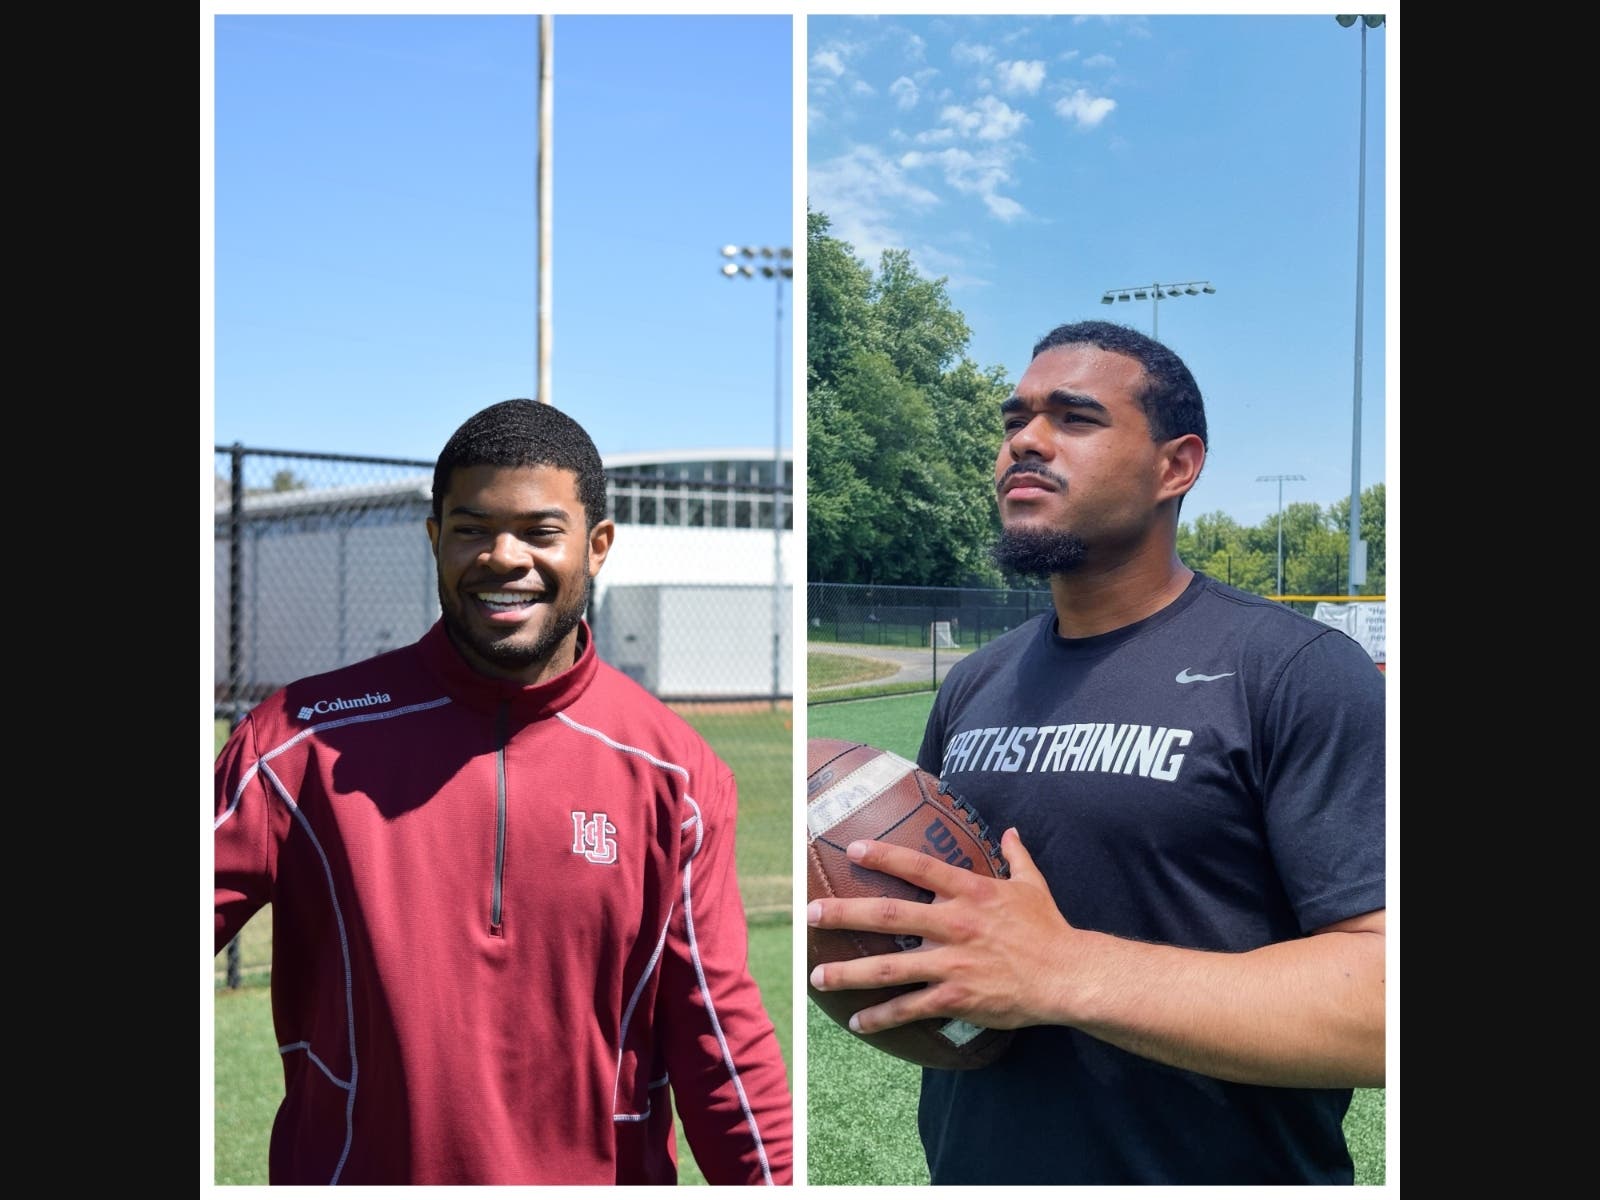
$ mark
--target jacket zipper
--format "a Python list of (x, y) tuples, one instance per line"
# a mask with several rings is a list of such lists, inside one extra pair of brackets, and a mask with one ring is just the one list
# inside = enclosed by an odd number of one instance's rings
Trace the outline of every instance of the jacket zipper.
[(496, 718), (496, 804), (495, 859), (491, 901), (491, 919), (489, 932), (491, 936), (502, 936), (504, 860), (505, 852), (507, 793), (505, 750), (508, 739), (509, 704), (502, 704)]

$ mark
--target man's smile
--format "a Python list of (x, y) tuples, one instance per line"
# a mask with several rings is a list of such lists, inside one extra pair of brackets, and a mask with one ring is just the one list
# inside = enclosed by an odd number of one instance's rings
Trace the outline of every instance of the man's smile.
[(544, 592), (508, 591), (494, 591), (474, 593), (473, 598), (483, 610), (492, 617), (506, 617), (515, 618), (525, 616), (533, 606), (546, 600), (548, 594)]

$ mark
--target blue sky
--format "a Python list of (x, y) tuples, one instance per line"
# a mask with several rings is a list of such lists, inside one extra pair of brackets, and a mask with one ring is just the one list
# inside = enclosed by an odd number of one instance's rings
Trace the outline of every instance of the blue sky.
[[(212, 63), (214, 152), (201, 177), (213, 180), (211, 375), (202, 362), (202, 458), (216, 444), (431, 460), (461, 420), (485, 404), (538, 392), (538, 18), (532, 15), (264, 15), (218, 12), (202, 25), (202, 63)], [(783, 291), (781, 443), (792, 447), (792, 283), (721, 276), (723, 244), (794, 246), (794, 43), (787, 13), (554, 17), (552, 44), (551, 399), (588, 428), (601, 452), (774, 446), (779, 289)]]
[[(1098, 303), (1107, 288), (1209, 279), (1217, 293), (1161, 301), (1157, 332), (1190, 362), (1208, 402), (1212, 453), (1184, 515), (1221, 510), (1250, 525), (1275, 514), (1279, 488), (1258, 475), (1305, 475), (1283, 485), (1283, 503), (1342, 501), (1351, 487), (1361, 33), (1299, 3), (1237, 5), (1258, 15), (1163, 15), (1051, 16), (1024, 2), (1006, 16), (901, 14), (862, 18), (809, 11), (818, 4), (703, 5), (711, 14), (557, 15), (553, 40), (551, 398), (589, 427), (602, 452), (772, 446), (776, 383), (784, 446), (794, 446), (793, 285), (720, 276), (722, 244), (799, 245), (807, 197), (870, 264), (884, 247), (908, 248), (924, 274), (943, 277), (973, 332), (969, 356), (1019, 377), (1034, 339), (1060, 321), (1099, 316), (1151, 329), (1151, 302)], [(498, 399), (538, 391), (537, 16), (512, 14), (409, 15), (353, 0), (348, 15), (273, 14), (270, 0), (237, 14), (217, 0), (202, 19), (202, 146), (202, 462), (214, 444), (430, 459), (465, 415)], [(1397, 146), (1393, 128), (1392, 23), (1368, 32), (1361, 486), (1387, 478), (1397, 457), (1397, 303)], [(805, 74), (794, 78), (791, 15)]]
[[(1283, 483), (1283, 503), (1341, 501), (1350, 493), (1355, 373), (1357, 222), (1360, 160), (1361, 24), (1344, 29), (1325, 11), (1310, 16), (1281, 11), (1265, 15), (1065, 16), (809, 16), (806, 51), (808, 198), (870, 266), (884, 248), (907, 248), (924, 275), (947, 277), (949, 296), (972, 328), (969, 357), (1019, 379), (1034, 340), (1061, 322), (1098, 317), (1157, 333), (1189, 363), (1207, 401), (1211, 453), (1183, 517), (1221, 510), (1249, 525), (1277, 514), (1279, 485), (1256, 477), (1296, 473), (1306, 480)], [(1386, 52), (1392, 27), (1367, 30), (1366, 202), (1360, 476), (1363, 489), (1387, 476), (1389, 380), (1398, 380), (1398, 363), (1387, 361), (1386, 255), (1398, 246), (1386, 233)], [(1209, 279), (1217, 292), (1172, 299), (1100, 303), (1106, 289)]]

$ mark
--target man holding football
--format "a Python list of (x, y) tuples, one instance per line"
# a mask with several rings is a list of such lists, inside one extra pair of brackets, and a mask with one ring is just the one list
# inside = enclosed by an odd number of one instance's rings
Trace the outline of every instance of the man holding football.
[(708, 1184), (792, 1185), (791, 1099), (777, 1036), (747, 965), (747, 931), (735, 872), (736, 786), (731, 770), (686, 722), (598, 656), (583, 612), (614, 537), (600, 456), (573, 418), (533, 400), (506, 400), (469, 417), (448, 440), (435, 465), (427, 534), (435, 559), (441, 617), (415, 644), (288, 685), (266, 699), (233, 731), (215, 764), (215, 944), (218, 951), (268, 902), (273, 912), (272, 1010), (286, 1088), (271, 1134), (268, 1180), (274, 1184), (671, 1184), (677, 1181), (674, 1108)]
[(939, 903), (829, 898), (807, 906), (811, 925), (924, 938), (923, 950), (819, 965), (809, 982), (820, 990), (926, 984), (857, 1013), (852, 1027), (867, 1034), (935, 1015), (1019, 1032), (995, 1064), (965, 1072), (924, 1069), (918, 1123), (933, 1184), (1351, 1184), (1354, 1170), (1341, 1129), (1353, 1088), (1385, 1085), (1385, 679), (1356, 641), (1279, 603), (1237, 591), (1186, 567), (1175, 552), (1179, 507), (1201, 472), (1207, 449), (1203, 400), (1189, 369), (1166, 347), (1127, 327), (1089, 320), (1047, 333), (1002, 411), (1003, 435), (994, 474), (1003, 531), (994, 556), (1007, 569), (1049, 577), (1053, 609), (957, 662), (936, 698), (917, 763), (1000, 830), (1009, 879), (983, 877), (906, 848), (868, 840), (850, 847), (852, 859), (930, 891)]

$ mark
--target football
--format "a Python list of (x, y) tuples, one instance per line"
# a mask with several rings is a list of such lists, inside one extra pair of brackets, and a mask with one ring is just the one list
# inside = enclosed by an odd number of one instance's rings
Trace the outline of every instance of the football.
[[(857, 866), (846, 857), (846, 848), (853, 840), (870, 839), (905, 846), (989, 876), (1004, 878), (1009, 874), (996, 839), (970, 804), (942, 790), (939, 780), (893, 752), (846, 740), (819, 738), (808, 740), (807, 827), (807, 901), (823, 898), (892, 897), (930, 903), (933, 895), (897, 877)], [(993, 1063), (1011, 1043), (1015, 1031), (986, 1029), (958, 1019), (929, 1018), (867, 1036), (848, 1029), (850, 1015), (923, 984), (820, 992), (808, 984), (808, 995), (836, 1024), (877, 1049), (920, 1066), (949, 1070), (977, 1069)], [(878, 933), (807, 927), (807, 975), (819, 964), (914, 950), (919, 940)]]

